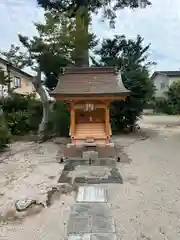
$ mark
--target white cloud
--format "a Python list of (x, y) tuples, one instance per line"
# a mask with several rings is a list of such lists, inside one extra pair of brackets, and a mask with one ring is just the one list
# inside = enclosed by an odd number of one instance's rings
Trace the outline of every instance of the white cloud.
[(36, 34), (36, 30), (33, 24), (33, 22), (35, 22), (43, 19), (43, 11), (39, 8), (37, 8), (36, 1), (37, 0), (1, 0), (0, 3), (0, 11), (1, 15), (0, 20), (0, 35), (4, 37), (0, 37), (0, 49), (7, 50), (11, 44), (11, 43), (15, 43), (15, 44), (19, 43), (17, 36), (19, 32), (20, 34), (28, 36), (32, 36)]
[(180, 63), (179, 46), (180, 32), (178, 31), (180, 24), (180, 1), (178, 0), (170, 1), (172, 0), (152, 0), (152, 6), (148, 7), (145, 9), (139, 9), (131, 11), (129, 9), (125, 9), (118, 12), (117, 17), (116, 30), (110, 30), (107, 22), (99, 27), (98, 21), (98, 17), (95, 18), (93, 22), (94, 29), (97, 34), (105, 37), (112, 36), (115, 34), (124, 34), (128, 37), (133, 38), (139, 33), (144, 39), (145, 44), (151, 43), (151, 47), (150, 51), (151, 55), (150, 58), (158, 63), (155, 69), (162, 70), (162, 69), (171, 70), (171, 69), (175, 70), (180, 68)]
[[(180, 0), (152, 0), (152, 6), (145, 9), (141, 9), (133, 10), (125, 9), (118, 12), (117, 21), (115, 30), (110, 29), (107, 21), (101, 24), (99, 16), (95, 16), (93, 20), (93, 29), (99, 37), (111, 37), (115, 34), (124, 34), (128, 37), (135, 38), (138, 33), (144, 38), (145, 45), (151, 43), (150, 55), (150, 59), (156, 61), (158, 65), (153, 69), (164, 70), (175, 70), (180, 68), (180, 55), (178, 51), (179, 49), (180, 33), (179, 29), (180, 23)], [(37, 34), (32, 22), (43, 21), (43, 11), (39, 8), (37, 8), (36, 0), (0, 0), (0, 10), (1, 14), (0, 21), (0, 35), (4, 37), (0, 37), (0, 49), (7, 50), (12, 42), (18, 44), (17, 34), (20, 33), (29, 36)]]

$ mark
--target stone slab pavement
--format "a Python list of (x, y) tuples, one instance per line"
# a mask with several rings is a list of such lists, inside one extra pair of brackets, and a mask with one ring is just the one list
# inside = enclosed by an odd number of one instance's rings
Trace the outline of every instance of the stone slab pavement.
[[(84, 193), (86, 193), (89, 195), (93, 194), (93, 198), (89, 196), (89, 202), (87, 203), (88, 196), (84, 196), (84, 200), (82, 197), (80, 202), (76, 203), (72, 208), (72, 210), (69, 219), (67, 228), (67, 232), (68, 240), (102, 240), (100, 239), (107, 240), (116, 240), (114, 220), (111, 214), (111, 210), (107, 202), (106, 196), (104, 198), (104, 203), (98, 203), (98, 193), (101, 191), (97, 191), (98, 187), (97, 186), (93, 188), (93, 186), (90, 187), (85, 185), (84, 189)], [(80, 191), (82, 187), (78, 188), (78, 194), (83, 195)], [(104, 192), (107, 193), (107, 189), (104, 188)], [(97, 201), (95, 195), (97, 195)], [(78, 196), (77, 199), (81, 199)]]

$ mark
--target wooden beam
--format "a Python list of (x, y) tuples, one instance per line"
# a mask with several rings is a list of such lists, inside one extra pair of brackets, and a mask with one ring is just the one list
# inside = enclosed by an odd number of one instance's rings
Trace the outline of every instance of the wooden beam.
[(75, 110), (74, 103), (71, 103), (70, 108), (70, 133), (71, 137), (74, 137), (75, 135)]
[(106, 104), (105, 113), (105, 126), (106, 136), (109, 137), (110, 137), (110, 117), (109, 104)]
[(118, 96), (114, 95), (110, 96), (92, 96), (94, 95), (90, 96), (70, 96), (72, 97), (68, 96), (64, 95), (65, 96), (60, 95), (56, 95), (54, 96), (57, 100), (62, 101), (68, 102), (81, 101), (92, 101), (96, 100), (100, 101), (104, 101), (108, 102), (106, 101), (112, 102), (116, 100), (125, 100), (128, 95), (122, 95)]
[[(92, 105), (93, 103), (95, 107), (95, 109), (100, 109), (105, 108), (105, 105), (103, 104), (94, 104), (92, 101)], [(75, 107), (75, 109), (84, 109), (84, 105), (86, 104), (76, 104)]]

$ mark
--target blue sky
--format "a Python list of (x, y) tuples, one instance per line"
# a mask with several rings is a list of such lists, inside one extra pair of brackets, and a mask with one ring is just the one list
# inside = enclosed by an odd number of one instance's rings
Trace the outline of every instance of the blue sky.
[[(150, 53), (150, 59), (157, 63), (153, 70), (180, 70), (180, 30), (179, 32), (180, 24), (180, 0), (152, 0), (152, 6), (145, 9), (130, 10), (128, 9), (122, 10), (117, 13), (116, 30), (109, 29), (109, 25), (108, 22), (101, 23), (101, 17), (98, 15), (93, 18), (92, 28), (99, 38), (107, 37), (111, 37), (115, 34), (124, 34), (130, 38), (135, 38), (138, 33), (144, 38), (144, 43), (147, 44), (151, 43)], [(0, 50), (8, 50), (11, 44), (11, 43), (18, 44), (17, 34), (20, 33), (30, 37), (35, 35), (36, 31), (32, 22), (43, 21), (43, 10), (37, 7), (36, 0), (0, 0), (0, 14), (1, 12), (0, 21)]]

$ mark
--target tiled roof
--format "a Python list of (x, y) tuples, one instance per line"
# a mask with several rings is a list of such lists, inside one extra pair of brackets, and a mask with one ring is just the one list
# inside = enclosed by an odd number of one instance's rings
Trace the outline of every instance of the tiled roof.
[(73, 67), (75, 68), (66, 68), (63, 75), (60, 75), (60, 77), (57, 85), (55, 90), (51, 93), (54, 94), (66, 94), (70, 95), (91, 94), (128, 94), (131, 92), (125, 88), (122, 81), (120, 72), (117, 72), (115, 68), (111, 67), (85, 67), (79, 68)]
[(13, 65), (7, 60), (5, 58), (1, 53), (0, 55), (0, 62), (2, 62), (4, 64), (9, 66), (9, 67), (17, 72), (18, 72), (23, 75), (28, 76), (26, 77), (32, 78), (33, 76), (26, 72)]
[(169, 77), (180, 77), (180, 71), (158, 71), (154, 72), (151, 78), (155, 77), (156, 75), (161, 74), (165, 75)]

